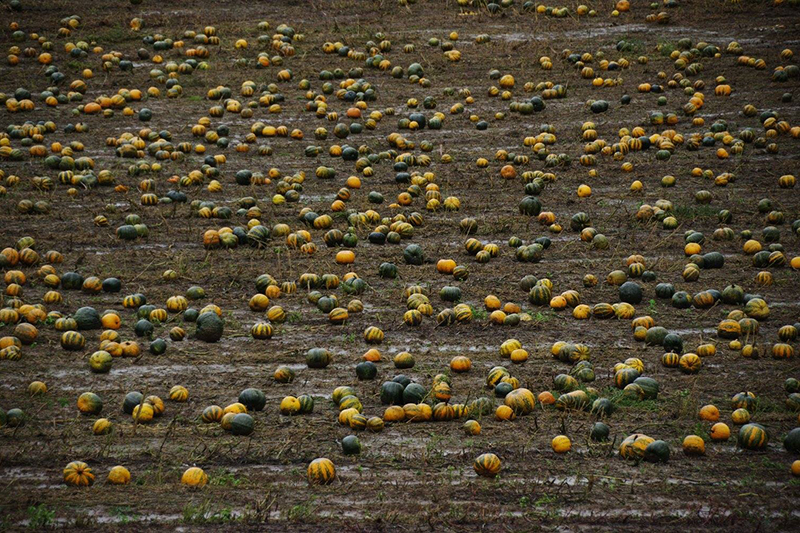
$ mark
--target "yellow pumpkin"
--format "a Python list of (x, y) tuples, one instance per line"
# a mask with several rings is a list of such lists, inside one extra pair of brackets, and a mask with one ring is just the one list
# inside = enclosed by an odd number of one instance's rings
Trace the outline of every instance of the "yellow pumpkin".
[(194, 487), (202, 487), (208, 483), (208, 477), (202, 469), (198, 467), (189, 467), (182, 475), (181, 480), (181, 484)]

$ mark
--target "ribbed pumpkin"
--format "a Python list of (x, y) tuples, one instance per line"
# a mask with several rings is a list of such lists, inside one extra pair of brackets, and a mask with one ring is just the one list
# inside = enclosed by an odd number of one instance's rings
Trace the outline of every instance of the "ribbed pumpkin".
[(66, 466), (63, 471), (63, 478), (65, 483), (72, 486), (89, 486), (93, 485), (95, 477), (90, 467), (86, 463), (79, 461), (73, 461)]
[(702, 360), (697, 354), (691, 353), (687, 353), (680, 357), (679, 362), (679, 367), (682, 372), (691, 374), (699, 372), (699, 371), (702, 366)]
[(332, 461), (326, 458), (317, 458), (310, 463), (307, 469), (307, 478), (310, 485), (322, 485), (329, 484), (334, 481), (336, 474), (335, 467)]
[(518, 388), (508, 393), (505, 397), (504, 404), (512, 409), (517, 415), (526, 415), (532, 412), (535, 407), (536, 403), (535, 397), (531, 391), (525, 388)]
[(769, 438), (765, 428), (758, 424), (746, 424), (740, 428), (738, 436), (738, 445), (743, 448), (749, 450), (762, 450), (768, 445)]
[(474, 462), (473, 465), (475, 471), (479, 476), (492, 478), (497, 476), (501, 469), (501, 462), (498, 456), (492, 453), (486, 453), (477, 457)]

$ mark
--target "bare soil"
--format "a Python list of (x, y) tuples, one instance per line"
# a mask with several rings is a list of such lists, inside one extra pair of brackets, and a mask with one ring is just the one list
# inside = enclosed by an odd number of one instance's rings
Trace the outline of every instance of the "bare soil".
[[(53, 325), (39, 324), (39, 336), (18, 361), (0, 360), (0, 408), (22, 408), (27, 416), (24, 426), (0, 429), (0, 523), (5, 530), (49, 526), (102, 529), (247, 528), (281, 531), (474, 530), (796, 530), (799, 483), (789, 470), (794, 457), (781, 444), (799, 418), (785, 407), (784, 380), (800, 376), (797, 361), (770, 358), (779, 327), (800, 321), (798, 273), (788, 267), (772, 269), (774, 284), (757, 286), (752, 258), (742, 252), (741, 230), (750, 230), (763, 244), (761, 229), (770, 225), (756, 205), (764, 197), (785, 215), (780, 241), (788, 260), (800, 253), (790, 223), (800, 217), (797, 189), (779, 189), (778, 177), (800, 171), (800, 141), (783, 132), (775, 139), (777, 154), (747, 143), (744, 153), (722, 160), (714, 153), (721, 143), (691, 152), (679, 144), (669, 161), (655, 160), (655, 149), (628, 153), (622, 161), (598, 154), (595, 178), (580, 164), (582, 123), (594, 120), (599, 138), (618, 143), (620, 129), (641, 126), (649, 136), (671, 127), (650, 125), (651, 112), (677, 113), (676, 131), (689, 138), (722, 118), (732, 135), (747, 127), (764, 136), (760, 119), (742, 114), (745, 104), (773, 110), (793, 127), (800, 122), (798, 79), (771, 81), (773, 68), (798, 62), (779, 57), (785, 47), (800, 55), (800, 11), (787, 3), (682, 0), (679, 7), (651, 10), (645, 1), (613, 18), (613, 2), (586, 2), (598, 16), (578, 16), (571, 0), (567, 19), (523, 11), (521, 1), (493, 16), (483, 7), (460, 8), (454, 1), (419, 0), (407, 7), (392, 1), (161, 1), (84, 3), (22, 0), (22, 12), (1, 8), (0, 48), (39, 46), (27, 36), (33, 31), (52, 40), (54, 62), (66, 76), (62, 90), (86, 68), (94, 70), (83, 102), (124, 89), (160, 87), (163, 96), (128, 105), (154, 111), (146, 125), (133, 116), (72, 115), (76, 102), (48, 108), (37, 96), (51, 84), (34, 55), (2, 70), (0, 91), (11, 97), (18, 86), (34, 92), (35, 111), (0, 114), (2, 126), (51, 119), (58, 127), (42, 143), (81, 141), (98, 171), (108, 168), (128, 191), (80, 187), (75, 195), (15, 138), (10, 144), (26, 153), (23, 161), (0, 160), (7, 192), (0, 200), (0, 249), (31, 235), (39, 253), (58, 249), (66, 259), (56, 270), (123, 280), (120, 294), (62, 291), (63, 304), (46, 306), (67, 315), (86, 305), (120, 312), (123, 339), (134, 340), (135, 312), (122, 308), (122, 296), (142, 292), (156, 306), (198, 284), (208, 296), (193, 307), (214, 303), (222, 309), (226, 330), (220, 342), (209, 345), (191, 337), (195, 327), (173, 313), (154, 333), (168, 342), (166, 354), (151, 355), (143, 338), (141, 358), (116, 358), (110, 374), (91, 374), (86, 361), (99, 343), (100, 331), (86, 331), (86, 350), (66, 352)], [(533, 414), (508, 422), (484, 415), (480, 436), (464, 436), (462, 421), (388, 424), (382, 433), (358, 433), (364, 450), (356, 457), (343, 455), (339, 441), (353, 431), (339, 424), (331, 395), (336, 386), (354, 386), (368, 416), (381, 416), (380, 384), (401, 372), (427, 387), (457, 354), (472, 358), (471, 372), (451, 375), (454, 404), (486, 395), (486, 373), (501, 364), (535, 394), (553, 389), (553, 377), (571, 369), (551, 356), (550, 347), (558, 340), (587, 344), (597, 375), (592, 386), (617, 403), (608, 444), (589, 441), (595, 415), (538, 406)], [(422, 196), (406, 208), (388, 206), (408, 186), (396, 184), (391, 161), (379, 161), (346, 205), (359, 213), (374, 208), (384, 217), (419, 212), (425, 217), (410, 241), (421, 245), (428, 261), (419, 267), (403, 263), (403, 244), (375, 246), (366, 239), (373, 226), (359, 227), (355, 265), (338, 265), (320, 230), (308, 229), (319, 249), (309, 256), (275, 237), (266, 248), (204, 249), (204, 231), (247, 224), (247, 218), (235, 214), (240, 197), (256, 197), (265, 227), (281, 223), (303, 230), (298, 213), (302, 206), (334, 217), (333, 227), (347, 232), (348, 221), (329, 207), (348, 176), (359, 174), (352, 162), (327, 155), (333, 144), (369, 147), (374, 154), (391, 149), (386, 137), (396, 130), (412, 142), (433, 142), (431, 171), (444, 197), (459, 197), (460, 211), (428, 211)], [(658, 281), (643, 282), (644, 300), (635, 310), (684, 338), (685, 352), (710, 341), (718, 347), (697, 375), (661, 366), (662, 348), (634, 341), (629, 320), (575, 320), (570, 312), (531, 305), (518, 282), (526, 273), (552, 280), (554, 295), (574, 288), (586, 304), (619, 302), (617, 289), (604, 281), (630, 254), (642, 254)], [(164, 161), (161, 173), (133, 176), (105, 139), (145, 128), (172, 133), (172, 142), (206, 143), (207, 155), (226, 154), (216, 194), (198, 186), (183, 188), (189, 198), (232, 207), (232, 220), (200, 219), (188, 204), (140, 206), (139, 180), (153, 178), (159, 196), (176, 187), (166, 179), (202, 167), (204, 155), (190, 154), (182, 161)], [(253, 340), (249, 328), (266, 317), (247, 308), (260, 273), (291, 282), (306, 272), (343, 276), (352, 270), (367, 281), (363, 311), (336, 327), (307, 300), (305, 288), (272, 301), (290, 315), (270, 340)], [(747, 360), (716, 336), (717, 323), (738, 306), (719, 303), (710, 309), (676, 309), (653, 292), (660, 281), (691, 293), (737, 284), (766, 298), (771, 311), (756, 340), (763, 357)], [(285, 97), (278, 115), (259, 106), (250, 120), (229, 112), (210, 122), (230, 126), (229, 139), (242, 142), (254, 121), (302, 129), (305, 139), (257, 138), (273, 147), (271, 157), (221, 148), (192, 136), (191, 126), (209, 113), (208, 89), (224, 84), (242, 104), (259, 98), (261, 87), (272, 82)], [(395, 108), (372, 129), (336, 140), (332, 123), (307, 111), (303, 78), (320, 93), (319, 71), (360, 67), (377, 94), (365, 112)], [(153, 61), (135, 58), (144, 36), (156, 33), (173, 38), (214, 25), (222, 45), (210, 46), (209, 69), (178, 77), (184, 93), (173, 100), (149, 74)], [(720, 57), (699, 57), (705, 89), (704, 126), (695, 126), (680, 108), (689, 100), (682, 89), (664, 89), (667, 105), (658, 106), (658, 94), (636, 92), (640, 83), (663, 83), (677, 72), (668, 54), (682, 37), (720, 47)], [(516, 171), (551, 170), (557, 177), (539, 196), (565, 230), (558, 235), (518, 211), (523, 182), (501, 178), (497, 150), (530, 156)], [(263, 389), (268, 401), (250, 437), (236, 437), (198, 418), (206, 405), (230, 405), (247, 386)], [(395, 66), (420, 62), (431, 85), (427, 88), (345, 57), (323, 53), (322, 43), (338, 41), (362, 52), (379, 31), (393, 44), (385, 56)], [(750, 390), (760, 399), (752, 420), (768, 428), (771, 443), (760, 453), (737, 448), (730, 398)], [(629, 401), (613, 386), (614, 364), (637, 356), (660, 385), (658, 400)], [(239, 186), (233, 176), (240, 169), (265, 172), (306, 173), (299, 203), (272, 205), (275, 184)], [(673, 454), (667, 464), (626, 462), (617, 453), (622, 438), (637, 431), (668, 442)], [(701, 405), (717, 404), (733, 435), (727, 443), (707, 441), (704, 457), (686, 457), (680, 443), (690, 433), (708, 438), (711, 424), (697, 418)], [(304, 35), (282, 67), (253, 67), (258, 52), (278, 53), (256, 39), (284, 23)], [(704, 232), (703, 252), (723, 252), (724, 269), (703, 269), (697, 282), (684, 282), (684, 231)], [(166, 412), (151, 425), (135, 424), (121, 409), (123, 396), (133, 389), (165, 398)], [(547, 100), (544, 111), (526, 117), (509, 111), (509, 104), (536, 95), (522, 90), (528, 81), (567, 85), (566, 98)], [(450, 305), (437, 295), (445, 285), (456, 285), (476, 313), (472, 322), (437, 326), (435, 314)], [(435, 313), (416, 328), (403, 324), (406, 286), (428, 284)], [(384, 331), (378, 378), (359, 382), (353, 369), (368, 348), (361, 334), (370, 325)], [(569, 154), (572, 164), (549, 168), (522, 141), (546, 124), (553, 125), (557, 139), (550, 152)], [(103, 71), (99, 53), (72, 59), (63, 46), (80, 39), (136, 62), (133, 72)], [(514, 328), (490, 324), (482, 302), (488, 294), (519, 304), (530, 318)], [(74, 402), (85, 390), (99, 394), (115, 430), (108, 436), (92, 435), (93, 416), (81, 416)], [(476, 218), (479, 241), (499, 244), (499, 256), (482, 265), (465, 251), (459, 220)], [(565, 59), (564, 50), (593, 54), (596, 74), (622, 80), (616, 87), (597, 88)], [(635, 220), (639, 206), (669, 199), (679, 224), (676, 230)], [(506, 241), (515, 235), (527, 243), (546, 235), (553, 240), (539, 264), (519, 263)], [(568, 227), (571, 216), (581, 210), (610, 242), (609, 250), (595, 250)], [(412, 113), (408, 99), (419, 99), (419, 112), (445, 114), (442, 129), (399, 130), (397, 120)], [(98, 478), (91, 488), (66, 487), (61, 478), (64, 466), (75, 459), (88, 463)], [(330, 486), (309, 486), (305, 467), (317, 456), (334, 460), (338, 479)], [(278, 412), (282, 397), (305, 393), (317, 398), (313, 414), (286, 418)], [(139, 214), (150, 229), (148, 238), (122, 242), (114, 233), (128, 214)], [(497, 479), (478, 478), (471, 463), (484, 452), (496, 453), (504, 463)], [(510, 101), (488, 95), (492, 68), (517, 79)], [(39, 304), (46, 290), (34, 266), (22, 267), (29, 279), (20, 298)], [(532, 356), (517, 366), (498, 354), (507, 338), (517, 338)], [(742, 66), (724, 49), (733, 40), (768, 66), (763, 70)], [(196, 490), (180, 485), (181, 472), (196, 464), (209, 475), (209, 485)], [(324, 371), (306, 368), (305, 351), (325, 346), (335, 359)], [(468, 266), (469, 278), (461, 282), (435, 271), (440, 257)], [(445, 41), (457, 30), (461, 61), (450, 62), (428, 39)], [(117, 487), (105, 481), (108, 470), (119, 463), (131, 470), (132, 484)], [(736, 176), (725, 188), (689, 173), (695, 167)], [(50, 214), (21, 214), (15, 206), (24, 199), (49, 201)], [(68, 37), (57, 37), (61, 18), (80, 14), (82, 24)], [(405, 350), (416, 356), (414, 369), (395, 370), (391, 357)], [(599, 52), (608, 60), (629, 59), (630, 67), (613, 72), (599, 70)], [(558, 456), (549, 443), (559, 433), (571, 437), (572, 451)], [(281, 385), (271, 378), (280, 364), (295, 368), (296, 380)], [(180, 383), (190, 390), (186, 403), (166, 401), (170, 388)], [(398, 280), (381, 279), (377, 268), (386, 261), (398, 265)], [(326, 98), (343, 123), (350, 104), (333, 95)], [(47, 175), (57, 182), (52, 191), (37, 191), (30, 178)], [(724, 76), (733, 89), (729, 97), (714, 96), (715, 77)], [(47, 395), (30, 398), (27, 387), (34, 379), (47, 383)], [(646, 22), (645, 16), (664, 10), (672, 16), (666, 26)], [(714, 230), (725, 225), (737, 234), (731, 241), (711, 240)], [(169, 341), (168, 330), (182, 324), (190, 335), (182, 342)], [(592, 114), (587, 102), (601, 98), (611, 103), (606, 113)], [(333, 181), (314, 177), (320, 164), (337, 169)], [(238, 94), (246, 79), (260, 86), (252, 98)], [(87, 123), (87, 133), (64, 133), (66, 124)], [(12, 40), (12, 20), (27, 34), (21, 44)], [(578, 198), (575, 191), (582, 182), (592, 186), (592, 197)], [(163, 51), (165, 62), (182, 62), (181, 50)], [(711, 190), (711, 204), (696, 204), (695, 192)], [(367, 200), (369, 191), (381, 192), (387, 201), (377, 206)], [(277, 81), (279, 68), (292, 69), (291, 82)], [(582, 286), (586, 273), (601, 279), (595, 288)], [(437, 100), (436, 110), (421, 109), (426, 95)], [(322, 146), (321, 156), (305, 157), (308, 145)], [(469, 115), (488, 121), (487, 130), (477, 130)], [(721, 224), (716, 213), (730, 209), (733, 221)], [(328, 140), (313, 139), (317, 127), (329, 129)], [(678, 179), (674, 188), (660, 187), (666, 174)], [(145, 22), (138, 33), (128, 27), (134, 16)], [(552, 71), (539, 68), (541, 56), (552, 58)], [(177, 281), (162, 280), (167, 268), (179, 272)], [(100, 213), (110, 220), (106, 228), (92, 224)], [(628, 190), (634, 179), (644, 183), (641, 193)], [(617, 51), (621, 39), (633, 43), (633, 50)], [(248, 39), (248, 50), (233, 48), (238, 38)], [(0, 336), (12, 335), (14, 324), (0, 326)], [(466, 106), (463, 114), (448, 113), (458, 101)], [(469, 89), (475, 101), (467, 104), (459, 89)], [(490, 160), (487, 169), (475, 166), (479, 156)], [(479, 34), (489, 34), (491, 42), (475, 44)], [(336, 289), (341, 303), (354, 299)]]

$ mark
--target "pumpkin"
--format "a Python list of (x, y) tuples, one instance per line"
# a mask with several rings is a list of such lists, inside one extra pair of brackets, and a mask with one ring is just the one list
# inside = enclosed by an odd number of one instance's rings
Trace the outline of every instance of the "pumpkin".
[(694, 435), (690, 435), (685, 437), (682, 444), (683, 450), (686, 455), (690, 456), (705, 455), (705, 443), (701, 437)]
[(236, 413), (231, 421), (230, 431), (234, 435), (246, 436), (252, 433), (254, 428), (254, 420), (251, 415), (244, 413)]
[(77, 401), (77, 407), (82, 414), (97, 414), (102, 410), (103, 402), (99, 396), (91, 392), (85, 392), (80, 395)]
[(320, 369), (327, 367), (332, 361), (332, 354), (327, 350), (323, 348), (312, 348), (306, 352), (306, 363), (309, 368)]
[(28, 345), (33, 344), (38, 336), (38, 331), (36, 327), (28, 323), (21, 323), (16, 325), (13, 331), (13, 336), (19, 340), (24, 345)]
[(692, 353), (688, 353), (681, 356), (679, 360), (679, 367), (682, 372), (690, 374), (697, 373), (702, 366), (702, 359), (696, 354)]
[(339, 407), (340, 411), (347, 409), (356, 409), (356, 411), (361, 412), (363, 407), (359, 399), (354, 395), (349, 395), (342, 398), (339, 403)]
[(625, 459), (638, 460), (643, 458), (647, 447), (656, 440), (643, 434), (635, 433), (625, 438), (619, 447), (620, 456)]
[(318, 485), (330, 484), (335, 478), (336, 474), (333, 462), (326, 458), (317, 458), (310, 463), (307, 469), (307, 478), (310, 485)]
[(130, 483), (131, 479), (131, 475), (128, 469), (120, 465), (112, 467), (109, 473), (107, 479), (108, 482), (115, 485), (124, 485)]
[(208, 476), (200, 467), (191, 467), (185, 470), (181, 477), (181, 484), (193, 487), (202, 487), (206, 485), (208, 481)]
[(731, 408), (736, 409), (743, 408), (749, 410), (753, 410), (756, 405), (756, 396), (751, 392), (741, 392), (734, 395), (731, 400)]
[(476, 458), (473, 464), (473, 467), (475, 471), (479, 476), (492, 478), (497, 476), (501, 469), (501, 462), (497, 455), (490, 453), (484, 453)]
[(702, 420), (714, 422), (718, 421), (720, 417), (719, 411), (717, 407), (709, 404), (702, 407), (699, 412), (699, 418)]
[(737, 441), (739, 446), (748, 450), (761, 450), (765, 448), (769, 440), (768, 435), (764, 427), (758, 424), (745, 424), (740, 428)]
[(39, 396), (43, 395), (47, 393), (47, 388), (46, 384), (40, 381), (34, 381), (29, 384), (28, 389), (28, 394), (31, 396)]
[(551, 444), (553, 451), (560, 454), (565, 453), (571, 450), (571, 442), (568, 436), (560, 435), (552, 439)]
[(791, 430), (784, 439), (783, 444), (786, 450), (790, 452), (796, 454), (800, 453), (800, 427)]
[(467, 420), (462, 427), (467, 435), (474, 436), (479, 435), (481, 431), (481, 427), (479, 423), (475, 420)]
[(219, 341), (223, 333), (223, 323), (221, 318), (214, 312), (207, 311), (202, 313), (197, 317), (196, 322), (195, 337), (200, 340), (211, 343)]
[(739, 425), (745, 424), (749, 422), (751, 417), (750, 413), (747, 409), (743, 408), (739, 408), (734, 411), (731, 416), (732, 421), (736, 424)]
[(680, 356), (676, 353), (673, 352), (663, 353), (661, 360), (663, 366), (670, 368), (675, 368), (679, 366)]
[(93, 425), (92, 430), (94, 435), (104, 435), (110, 433), (112, 429), (112, 425), (111, 421), (106, 418), (100, 418), (95, 421)]
[(289, 383), (294, 380), (295, 375), (294, 371), (290, 368), (286, 366), (279, 366), (273, 374), (273, 378), (276, 382), (281, 383)]
[(643, 459), (648, 462), (657, 463), (661, 462), (665, 463), (668, 462), (670, 454), (670, 449), (668, 444), (662, 440), (654, 440), (648, 444), (644, 450)]
[(464, 356), (455, 356), (450, 363), (450, 367), (453, 372), (459, 373), (463, 373), (468, 372), (471, 368), (471, 361), (468, 357)]
[(132, 414), (132, 417), (136, 423), (148, 423), (152, 421), (155, 415), (155, 410), (152, 404), (147, 403), (143, 403), (134, 407)]
[(789, 344), (783, 343), (777, 343), (772, 346), (771, 352), (774, 359), (791, 359), (794, 355), (794, 351), (793, 347)]
[(89, 365), (92, 372), (99, 373), (109, 373), (113, 363), (113, 358), (109, 352), (101, 350), (93, 353), (89, 359)]
[(592, 427), (590, 434), (591, 439), (596, 442), (602, 442), (607, 440), (609, 436), (610, 432), (609, 426), (602, 422), (596, 422)]
[(141, 403), (145, 399), (142, 393), (137, 391), (133, 391), (126, 394), (123, 400), (123, 412), (129, 415), (133, 413), (133, 409)]
[(73, 486), (91, 486), (94, 482), (95, 477), (90, 467), (86, 463), (79, 461), (72, 461), (63, 469), (63, 477), (65, 484)]
[(726, 424), (721, 422), (717, 422), (712, 426), (710, 434), (712, 440), (717, 441), (727, 441), (730, 437), (730, 429)]
[(404, 369), (413, 368), (415, 364), (415, 358), (410, 353), (406, 352), (400, 352), (393, 358), (393, 362), (396, 368), (400, 369)]
[(248, 411), (259, 411), (263, 410), (266, 404), (266, 397), (261, 390), (253, 388), (248, 388), (241, 391), (238, 397), (238, 402), (245, 406)]
[(501, 366), (497, 366), (492, 368), (489, 372), (487, 376), (486, 383), (488, 387), (493, 387), (502, 380), (502, 378), (506, 377), (510, 375), (507, 369)]
[(202, 413), (201, 418), (204, 423), (210, 423), (219, 422), (222, 418), (224, 413), (222, 408), (216, 405), (212, 405), (205, 408)]
[(582, 390), (577, 390), (560, 395), (556, 400), (555, 407), (559, 410), (579, 410), (587, 408), (589, 404), (589, 398), (586, 392)]

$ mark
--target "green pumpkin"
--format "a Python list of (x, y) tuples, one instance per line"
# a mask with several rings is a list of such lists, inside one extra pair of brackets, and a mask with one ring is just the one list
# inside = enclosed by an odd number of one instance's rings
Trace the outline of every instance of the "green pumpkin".
[(74, 313), (73, 318), (77, 324), (78, 330), (85, 330), (102, 329), (102, 324), (101, 319), (99, 314), (93, 307), (81, 307)]
[(122, 240), (131, 241), (137, 239), (138, 235), (136, 228), (132, 225), (125, 224), (117, 228), (116, 233), (117, 237)]
[(305, 394), (298, 397), (297, 398), (300, 404), (300, 414), (308, 414), (313, 412), (314, 406), (314, 400), (312, 396)]
[(191, 300), (197, 300), (201, 299), (205, 297), (205, 292), (203, 288), (198, 286), (191, 286), (186, 292), (186, 297)]
[(252, 416), (246, 413), (238, 413), (232, 418), (230, 430), (233, 435), (248, 436), (254, 431), (254, 420)]
[(613, 413), (614, 409), (613, 403), (609, 399), (605, 398), (597, 398), (592, 404), (591, 408), (591, 412), (599, 417), (609, 416)]
[(415, 383), (411, 383), (407, 386), (406, 386), (403, 392), (403, 403), (412, 403), (417, 404), (421, 403), (423, 399), (427, 396), (427, 390), (422, 385)]
[(422, 248), (416, 244), (411, 244), (404, 249), (403, 256), (407, 264), (414, 265), (422, 265), (424, 261), (424, 256)]
[(370, 361), (363, 361), (356, 366), (356, 374), (359, 380), (371, 380), (375, 378), (377, 374), (377, 366)]
[(642, 289), (639, 284), (631, 281), (627, 281), (621, 285), (618, 290), (620, 301), (635, 305), (641, 303), (642, 299)]
[(667, 329), (663, 327), (659, 326), (653, 326), (647, 330), (646, 334), (645, 339), (646, 344), (651, 345), (662, 345), (664, 339), (669, 333)]
[(387, 279), (396, 279), (398, 272), (397, 267), (393, 263), (385, 262), (380, 265), (379, 270), (379, 277)]
[(486, 416), (494, 412), (495, 406), (493, 399), (485, 396), (473, 400), (469, 403), (468, 408), (469, 414), (472, 416)]
[(656, 440), (651, 443), (645, 448), (644, 455), (644, 460), (653, 463), (664, 463), (668, 462), (670, 455), (670, 449), (668, 444), (662, 440)]
[(573, 377), (569, 375), (565, 374), (560, 374), (554, 377), (554, 388), (559, 391), (570, 392), (576, 390), (579, 386), (578, 381)]
[(247, 388), (240, 392), (238, 398), (238, 402), (245, 406), (248, 411), (259, 411), (263, 410), (266, 404), (266, 396), (261, 390), (253, 388)]
[(791, 430), (784, 439), (783, 443), (786, 450), (792, 453), (800, 454), (800, 427)]
[(460, 288), (452, 286), (446, 286), (441, 289), (439, 294), (441, 299), (448, 302), (455, 302), (461, 300), (462, 295)]
[(223, 333), (223, 320), (214, 312), (210, 311), (201, 314), (197, 317), (196, 322), (195, 337), (200, 340), (211, 343), (219, 341)]
[(84, 278), (80, 274), (73, 272), (65, 272), (61, 277), (61, 285), (63, 289), (68, 290), (78, 290), (82, 288), (84, 282)]
[(576, 390), (559, 396), (556, 401), (555, 406), (558, 410), (582, 410), (588, 407), (590, 399), (586, 392), (580, 390)]
[(528, 216), (538, 216), (541, 212), (542, 206), (540, 200), (535, 196), (525, 196), (519, 205), (519, 210), (520, 214)]
[(123, 401), (123, 412), (128, 415), (132, 414), (135, 407), (141, 404), (144, 397), (142, 393), (137, 391), (133, 391), (126, 394)]
[(393, 381), (387, 381), (382, 384), (380, 392), (380, 400), (383, 405), (393, 405), (391, 404), (400, 405), (403, 401), (404, 386), (400, 383)]
[(607, 441), (610, 433), (610, 429), (609, 426), (602, 422), (596, 422), (593, 426), (590, 433), (590, 437), (593, 441), (598, 442), (602, 442)]
[(141, 319), (135, 324), (134, 329), (135, 334), (139, 337), (151, 337), (153, 333), (154, 329), (153, 325), (150, 321), (145, 319)]
[(358, 437), (352, 435), (343, 438), (341, 443), (343, 452), (346, 455), (356, 455), (360, 454), (361, 450), (361, 445)]
[(740, 392), (733, 396), (731, 401), (731, 405), (732, 409), (736, 409), (743, 408), (748, 410), (752, 412), (756, 405), (756, 400), (755, 396), (751, 393), (745, 392)]
[(628, 385), (634, 382), (638, 377), (639, 379), (640, 373), (634, 368), (629, 367), (621, 369), (617, 372), (614, 377), (615, 385), (620, 389), (624, 389)]
[(326, 368), (331, 363), (333, 358), (331, 353), (327, 350), (323, 348), (312, 348), (306, 352), (306, 363), (309, 368), (318, 369)]
[(792, 393), (787, 396), (785, 402), (786, 408), (791, 411), (794, 412), (800, 411), (800, 393)]
[(784, 383), (784, 388), (787, 393), (791, 394), (800, 392), (800, 381), (795, 378), (788, 378)]
[(8, 411), (5, 415), (5, 424), (9, 427), (18, 427), (23, 426), (26, 418), (24, 413), (21, 409), (17, 408), (13, 408)]
[(656, 399), (658, 395), (659, 389), (659, 385), (657, 381), (652, 378), (648, 377), (640, 377), (635, 379), (633, 383), (639, 386), (643, 390), (644, 394), (644, 399)]

